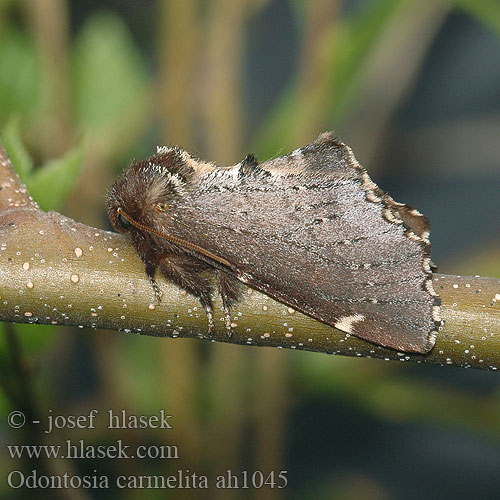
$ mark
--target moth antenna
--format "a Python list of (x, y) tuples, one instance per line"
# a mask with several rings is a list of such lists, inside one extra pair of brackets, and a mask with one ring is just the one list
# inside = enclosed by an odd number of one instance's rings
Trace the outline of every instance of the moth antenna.
[(234, 270), (234, 266), (227, 260), (214, 254), (199, 246), (176, 237), (164, 233), (148, 227), (136, 221), (122, 210), (121, 208), (117, 208), (117, 213), (123, 216), (127, 221), (138, 229), (155, 235), (182, 247), (190, 249), (207, 257), (232, 270)]

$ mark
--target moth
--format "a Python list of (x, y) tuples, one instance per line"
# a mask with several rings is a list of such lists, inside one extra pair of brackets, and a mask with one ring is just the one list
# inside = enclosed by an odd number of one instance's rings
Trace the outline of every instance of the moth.
[(156, 154), (145, 160), (131, 163), (107, 193), (107, 209), (111, 223), (117, 231), (129, 234), (155, 290), (159, 290), (154, 278), (156, 270), (198, 299), (207, 312), (209, 333), (214, 333), (213, 282), (221, 296), (227, 333), (231, 335), (231, 309), (241, 296), (241, 283), (254, 288), (291, 307), (345, 332), (379, 345), (403, 351), (425, 353), (432, 349), (441, 322), (439, 295), (433, 290), (429, 235), (429, 220), (409, 205), (396, 202), (376, 185), (356, 160), (350, 148), (330, 133), (323, 133), (311, 144), (260, 165), (252, 154), (234, 166), (222, 167), (195, 158), (179, 147), (159, 147)]

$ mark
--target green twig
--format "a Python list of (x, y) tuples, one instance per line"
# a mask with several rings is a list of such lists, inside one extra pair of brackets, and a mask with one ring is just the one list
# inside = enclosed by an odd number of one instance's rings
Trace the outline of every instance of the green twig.
[(4, 151), (0, 148), (0, 317), (2, 321), (73, 325), (82, 327), (103, 328), (157, 336), (206, 338), (210, 340), (260, 346), (269, 346), (347, 355), (446, 364), (496, 370), (500, 364), (500, 279), (435, 275), (435, 288), (442, 297), (442, 316), (445, 321), (433, 350), (427, 355), (402, 353), (376, 346), (346, 334), (295, 311), (249, 288), (243, 301), (234, 310), (234, 332), (232, 338), (226, 337), (221, 314), (216, 334), (208, 337), (206, 316), (196, 299), (182, 292), (172, 284), (160, 281), (164, 294), (160, 305), (155, 300), (153, 291), (145, 274), (143, 265), (126, 237), (83, 225), (54, 212), (45, 213), (37, 208), (15, 174)]

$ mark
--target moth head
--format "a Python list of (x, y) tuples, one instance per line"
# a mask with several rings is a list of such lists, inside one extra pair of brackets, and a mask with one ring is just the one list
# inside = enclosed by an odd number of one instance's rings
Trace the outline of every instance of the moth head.
[(160, 217), (172, 215), (181, 202), (189, 195), (189, 182), (194, 170), (188, 163), (189, 155), (179, 148), (159, 148), (157, 154), (140, 162), (133, 162), (116, 181), (109, 191), (107, 197), (107, 205), (108, 215), (115, 230), (122, 233), (140, 231), (143, 226), (154, 230), (158, 225)]

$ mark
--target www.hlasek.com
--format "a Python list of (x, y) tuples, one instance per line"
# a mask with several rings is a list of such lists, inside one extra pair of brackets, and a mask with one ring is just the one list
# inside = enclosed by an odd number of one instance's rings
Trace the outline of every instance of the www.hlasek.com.
[(124, 444), (121, 439), (116, 440), (115, 444), (107, 445), (96, 445), (86, 444), (83, 438), (75, 442), (68, 439), (64, 445), (6, 445), (10, 458), (15, 459), (27, 458), (34, 459), (42, 458), (53, 459), (130, 459), (137, 458), (141, 459), (145, 458), (160, 459), (175, 459), (179, 458), (179, 451), (177, 445), (140, 445), (133, 448), (129, 445)]

